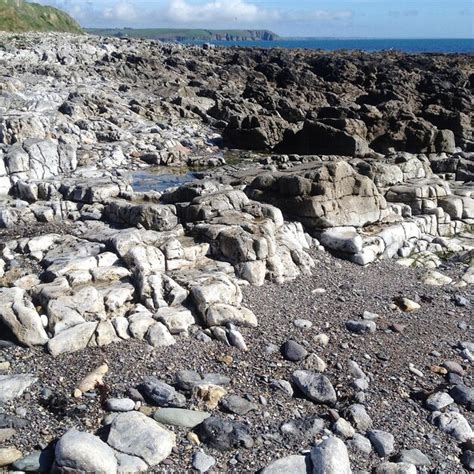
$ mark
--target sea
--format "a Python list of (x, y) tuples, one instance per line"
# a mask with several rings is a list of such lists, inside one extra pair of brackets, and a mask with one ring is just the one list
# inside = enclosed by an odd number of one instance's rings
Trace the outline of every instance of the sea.
[[(281, 39), (273, 41), (211, 41), (210, 43), (219, 46), (234, 46), (251, 47), (274, 48), (293, 48), (318, 49), (331, 51), (338, 50), (359, 50), (371, 52), (379, 51), (394, 50), (409, 53), (474, 53), (474, 38), (458, 39), (353, 39), (342, 38), (340, 39), (328, 38), (291, 38), (289, 39)], [(193, 41), (192, 44), (202, 44), (202, 42)]]

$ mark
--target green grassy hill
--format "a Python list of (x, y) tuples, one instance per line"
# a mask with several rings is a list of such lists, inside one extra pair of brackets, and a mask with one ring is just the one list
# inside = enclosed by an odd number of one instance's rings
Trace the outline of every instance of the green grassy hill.
[(82, 32), (80, 25), (71, 17), (67, 14), (59, 9), (34, 3), (29, 3), (23, 0), (0, 0), (0, 31), (18, 32), (37, 31), (47, 32), (52, 31), (78, 33)]
[(169, 41), (180, 41), (199, 40), (203, 41), (220, 40), (227, 41), (238, 40), (242, 41), (249, 40), (264, 40), (271, 41), (277, 39), (279, 35), (267, 30), (218, 30), (196, 29), (176, 29), (154, 28), (143, 29), (125, 28), (102, 28), (98, 29), (87, 29), (86, 31), (91, 34), (106, 36), (141, 38)]

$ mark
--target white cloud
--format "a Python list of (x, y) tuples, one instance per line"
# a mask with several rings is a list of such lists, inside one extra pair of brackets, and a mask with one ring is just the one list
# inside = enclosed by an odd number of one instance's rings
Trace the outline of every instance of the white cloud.
[(63, 9), (67, 11), (85, 26), (128, 26), (137, 28), (144, 27), (171, 27), (238, 28), (247, 26), (261, 28), (278, 28), (293, 23), (324, 23), (329, 24), (346, 20), (350, 20), (353, 16), (353, 12), (346, 10), (297, 10), (264, 8), (252, 0), (203, 0), (199, 3), (194, 3), (189, 0), (163, 0), (155, 3), (155, 7), (151, 9), (139, 8), (140, 3), (133, 0), (121, 0), (109, 1), (106, 7), (101, 1), (83, 0), (35, 0), (45, 4), (49, 4)]
[(280, 19), (280, 14), (278, 11), (261, 9), (255, 5), (244, 0), (229, 0), (225, 1), (215, 0), (202, 4), (193, 5), (184, 0), (171, 0), (165, 9), (164, 16), (167, 20), (180, 24), (208, 24), (213, 22), (218, 23), (234, 22), (249, 23), (265, 22)]
[(313, 11), (293, 12), (289, 12), (286, 18), (291, 21), (312, 22), (328, 22), (344, 20), (348, 20), (353, 18), (353, 12), (348, 10), (340, 11), (314, 10)]
[(104, 19), (109, 20), (128, 21), (132, 22), (140, 18), (133, 5), (130, 3), (125, 1), (121, 1), (110, 7), (106, 8), (102, 11), (102, 15)]

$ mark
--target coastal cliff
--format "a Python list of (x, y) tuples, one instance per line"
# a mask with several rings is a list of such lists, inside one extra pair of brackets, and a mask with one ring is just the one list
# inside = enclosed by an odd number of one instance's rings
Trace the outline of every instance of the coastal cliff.
[(151, 39), (166, 41), (261, 41), (273, 41), (279, 38), (277, 34), (268, 30), (218, 30), (196, 29), (168, 29), (156, 28), (144, 29), (122, 28), (111, 28), (97, 29), (87, 29), (87, 32), (94, 35), (107, 36)]

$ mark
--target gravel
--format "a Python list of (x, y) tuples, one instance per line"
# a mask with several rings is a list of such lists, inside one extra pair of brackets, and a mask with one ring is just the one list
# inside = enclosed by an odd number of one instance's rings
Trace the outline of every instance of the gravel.
[[(363, 398), (350, 383), (349, 360), (357, 362), (370, 381), (363, 403), (372, 422), (371, 429), (383, 430), (394, 435), (397, 450), (418, 449), (431, 460), (431, 467), (446, 472), (463, 472), (457, 440), (436, 427), (423, 404), (427, 397), (445, 385), (445, 375), (430, 369), (451, 360), (465, 367), (457, 348), (460, 341), (470, 341), (469, 327), (458, 323), (470, 320), (470, 308), (455, 305), (452, 295), (461, 293), (471, 301), (474, 295), (471, 288), (429, 287), (418, 281), (424, 271), (399, 266), (392, 260), (362, 268), (320, 252), (315, 252), (316, 266), (312, 274), (282, 285), (268, 283), (261, 287), (243, 287), (244, 304), (256, 313), (259, 321), (258, 328), (239, 328), (249, 348), (248, 353), (213, 341), (180, 337), (172, 348), (152, 348), (143, 341), (131, 340), (53, 358), (41, 350), (10, 347), (0, 348), (0, 361), (9, 361), (12, 373), (31, 374), (39, 379), (13, 403), (6, 403), (0, 417), (0, 426), (16, 426), (17, 432), (7, 443), (26, 454), (45, 447), (71, 428), (96, 433), (101, 427), (105, 401), (111, 398), (123, 398), (149, 375), (184, 392), (203, 382), (202, 374), (206, 372), (209, 383), (224, 383), (228, 393), (252, 400), (261, 407), (244, 415), (223, 413), (217, 406), (212, 415), (231, 424), (230, 444), (243, 437), (241, 446), (225, 452), (211, 447), (205, 451), (217, 461), (212, 469), (218, 472), (234, 469), (256, 471), (281, 458), (296, 455), (303, 449), (310, 449), (323, 432), (308, 439), (297, 434), (285, 435), (280, 432), (281, 423), (312, 418), (323, 420), (327, 429), (332, 425), (330, 407), (316, 404), (298, 394), (291, 399), (289, 382), (295, 370), (305, 370), (305, 360), (297, 362), (286, 361), (278, 350), (287, 340), (298, 341), (310, 354), (315, 353), (327, 363), (326, 373), (337, 394), (336, 408), (356, 429), (361, 430), (348, 410), (355, 397)], [(197, 450), (187, 438), (188, 428), (168, 426), (177, 436), (177, 445), (162, 466), (175, 471), (188, 471)], [(368, 453), (367, 440), (359, 434), (348, 445), (352, 469), (369, 471), (381, 464), (376, 452)], [(110, 366), (102, 387), (79, 398), (72, 397), (74, 390), (85, 376), (104, 362)], [(376, 334), (353, 335), (345, 327), (345, 322), (359, 319), (365, 310), (379, 314)], [(404, 313), (392, 305), (396, 297), (417, 300), (422, 308), (410, 313)], [(460, 276), (460, 269), (454, 265), (442, 270), (450, 277)], [(473, 386), (472, 373), (468, 371), (460, 379), (467, 386)], [(394, 324), (405, 325), (404, 333), (397, 333), (388, 328)], [(410, 363), (424, 373), (422, 379), (409, 371)], [(459, 410), (472, 424), (472, 414), (460, 404)], [(303, 318), (313, 324), (298, 327), (292, 321)], [(16, 408), (27, 408), (26, 418), (16, 417)], [(188, 399), (185, 407), (196, 409), (195, 402)], [(176, 379), (176, 373), (185, 370), (195, 371), (194, 375), (185, 371)], [(463, 460), (467, 466), (471, 459), (465, 453)], [(266, 351), (272, 344), (277, 350)], [(263, 396), (267, 404), (260, 404)], [(213, 446), (223, 445), (217, 440)]]

